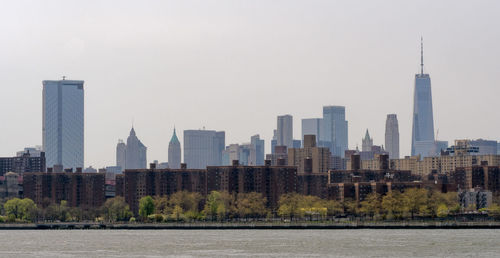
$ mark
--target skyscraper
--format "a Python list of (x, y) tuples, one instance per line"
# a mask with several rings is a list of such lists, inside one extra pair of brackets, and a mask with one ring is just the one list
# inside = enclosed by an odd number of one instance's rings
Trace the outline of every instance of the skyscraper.
[(310, 118), (306, 119), (302, 119), (302, 136), (301, 140), (304, 141), (304, 136), (307, 135), (315, 135), (316, 140), (316, 144), (319, 145), (318, 143), (319, 141), (323, 125), (323, 119), (319, 118)]
[(43, 122), (42, 126), (43, 136), (43, 150), (45, 151), (47, 168), (56, 165), (61, 165), (65, 168), (84, 168), (84, 162), (84, 81), (63, 79), (58, 81), (47, 80), (43, 81)]
[(119, 140), (116, 149), (116, 166), (121, 168), (122, 172), (126, 167), (126, 149), (127, 147), (123, 140)]
[(423, 41), (421, 41), (421, 69), (420, 74), (415, 75), (414, 101), (413, 116), (412, 138), (411, 155), (421, 155), (421, 157), (425, 157), (434, 154), (432, 154), (434, 147), (434, 135), (433, 112), (432, 104), (431, 83), (429, 74), (424, 74), (423, 67)]
[(169, 168), (175, 169), (179, 169), (180, 168), (181, 158), (181, 148), (180, 143), (177, 137), (175, 128), (171, 139), (169, 143), (168, 152), (168, 162)]
[(287, 148), (293, 148), (293, 117), (290, 115), (283, 115), (277, 117), (277, 145), (280, 146), (287, 146)]
[(129, 136), (127, 139), (126, 150), (126, 154), (125, 169), (140, 169), (147, 168), (147, 147), (140, 141), (136, 135), (134, 128), (132, 128)]
[(330, 148), (332, 155), (336, 156), (345, 157), (345, 152), (348, 148), (348, 123), (345, 119), (345, 106), (323, 106), (323, 131), (320, 137), (320, 141)]
[(365, 135), (365, 136), (362, 140), (362, 150), (363, 152), (367, 152), (372, 151), (373, 141), (374, 140), (370, 137), (368, 129), (367, 128)]
[(187, 165), (188, 168), (199, 169), (203, 169), (207, 166), (214, 166), (221, 165), (222, 161), (222, 153), (225, 147), (225, 131), (218, 132), (209, 130), (184, 130), (184, 161)]
[(260, 137), (257, 133), (257, 135), (251, 136), (251, 144), (255, 149), (256, 162), (255, 165), (259, 166), (264, 165), (265, 149), (265, 142), (262, 138), (261, 140)]
[(389, 158), (392, 159), (399, 159), (399, 128), (398, 124), (397, 115), (395, 114), (388, 114), (387, 117), (386, 121), (385, 134), (385, 149), (389, 154)]

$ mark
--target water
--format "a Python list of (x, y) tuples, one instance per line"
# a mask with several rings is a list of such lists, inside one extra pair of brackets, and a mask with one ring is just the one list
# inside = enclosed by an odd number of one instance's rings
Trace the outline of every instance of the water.
[(153, 257), (227, 257), (231, 256), (244, 257), (323, 257), (327, 256), (336, 257), (459, 257), (500, 257), (500, 230), (451, 230), (389, 230), (359, 229), (357, 230), (162, 230), (53, 230), (49, 231), (25, 230), (0, 231), (0, 257)]

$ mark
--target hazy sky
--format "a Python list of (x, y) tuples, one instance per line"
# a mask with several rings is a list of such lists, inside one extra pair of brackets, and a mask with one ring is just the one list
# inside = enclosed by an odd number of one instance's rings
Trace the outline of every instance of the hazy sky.
[(148, 148), (148, 162), (155, 160), (166, 161), (168, 144), (175, 124), (182, 144), (182, 130), (204, 128), (226, 131), (226, 143), (248, 142), (252, 134), (260, 134), (266, 141), (268, 151), (277, 115), (292, 114), (294, 118), (294, 136), (300, 138), (302, 118), (321, 117), (323, 105), (345, 105), (349, 128), (349, 147), (354, 148), (361, 140), (367, 127), (376, 144), (383, 144), (386, 114), (397, 113), (399, 121), (401, 155), (409, 155), (411, 138), (411, 121), (414, 75), (419, 70), (420, 36), (424, 36), (425, 52), (425, 71), (431, 75), (435, 126), (440, 139), (451, 141), (458, 138), (482, 138), (500, 140), (499, 104), (500, 88), (500, 1), (290, 1), (222, 1), (16, 1), (0, 2), (0, 156), (11, 156), (26, 146), (42, 145), (42, 80), (59, 79), (64, 75), (71, 79), (85, 80), (85, 166), (101, 167), (115, 164), (115, 148), (118, 139), (126, 139), (133, 121), (138, 136)]

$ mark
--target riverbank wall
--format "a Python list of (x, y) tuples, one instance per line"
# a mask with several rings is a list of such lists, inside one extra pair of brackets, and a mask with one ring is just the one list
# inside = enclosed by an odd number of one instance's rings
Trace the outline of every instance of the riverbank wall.
[(72, 229), (79, 230), (89, 229), (114, 230), (236, 230), (264, 230), (268, 229), (275, 230), (282, 230), (291, 229), (295, 230), (304, 229), (500, 229), (500, 222), (412, 222), (361, 222), (339, 223), (248, 223), (129, 223), (125, 224), (87, 223), (54, 223), (0, 224), (0, 230), (68, 230)]

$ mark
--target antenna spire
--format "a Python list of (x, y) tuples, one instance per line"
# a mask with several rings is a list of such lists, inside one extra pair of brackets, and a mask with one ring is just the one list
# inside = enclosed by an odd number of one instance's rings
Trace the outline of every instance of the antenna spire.
[(421, 75), (423, 75), (423, 65), (424, 67), (423, 58), (423, 37), (421, 37)]

